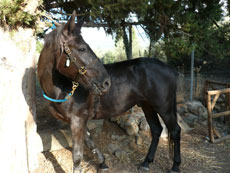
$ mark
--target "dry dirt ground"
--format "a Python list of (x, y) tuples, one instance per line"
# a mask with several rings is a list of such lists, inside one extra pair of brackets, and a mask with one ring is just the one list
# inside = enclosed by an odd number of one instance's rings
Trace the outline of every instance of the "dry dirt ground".
[[(193, 130), (186, 134), (182, 134), (181, 139), (181, 156), (182, 154), (181, 172), (186, 173), (230, 173), (230, 140), (215, 144), (211, 144), (206, 140), (207, 134), (207, 127), (200, 124), (194, 124)], [(150, 137), (147, 137), (143, 145), (137, 145), (135, 136), (129, 136), (121, 141), (113, 140), (111, 139), (111, 135), (124, 135), (126, 132), (115, 124), (109, 121), (105, 121), (103, 128), (101, 133), (91, 132), (93, 136), (96, 145), (105, 155), (107, 164), (110, 168), (110, 173), (136, 173), (138, 165), (142, 162), (146, 155), (150, 142)], [(50, 152), (44, 152), (39, 155), (39, 168), (33, 173), (71, 173), (72, 167), (72, 162), (71, 147)], [(155, 156), (155, 161), (151, 165), (150, 173), (166, 173), (172, 167), (172, 162), (169, 158), (168, 145), (166, 140), (161, 139)], [(46, 116), (44, 124), (40, 124), (39, 128), (43, 130), (48, 127), (54, 130), (59, 122), (55, 119), (51, 117), (49, 112), (44, 106), (44, 101), (42, 98), (38, 98), (37, 103), (38, 103), (37, 107), (43, 107), (42, 110), (38, 110), (38, 120), (40, 115)], [(96, 159), (92, 153), (85, 147), (84, 152), (84, 156), (82, 164), (83, 170), (84, 173), (96, 173), (98, 168)], [(126, 152), (125, 156), (124, 156), (119, 159), (107, 149), (109, 144), (119, 144), (122, 150)]]

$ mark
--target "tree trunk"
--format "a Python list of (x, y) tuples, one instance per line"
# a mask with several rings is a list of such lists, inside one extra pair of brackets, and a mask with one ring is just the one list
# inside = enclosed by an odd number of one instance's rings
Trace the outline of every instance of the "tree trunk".
[[(36, 42), (35, 34), (33, 29), (18, 28), (18, 31), (4, 31), (1, 27), (0, 30), (0, 84), (0, 145), (1, 143), (0, 154), (1, 172), (14, 173), (22, 172), (23, 173), (29, 172), (33, 170), (38, 166), (37, 153), (42, 151), (42, 143), (40, 138), (36, 131), (37, 127), (35, 121), (36, 117), (35, 98), (35, 64)], [(30, 0), (24, 8), (24, 11), (32, 11), (36, 9), (36, 5), (38, 2), (34, 0)]]
[(123, 26), (123, 41), (125, 49), (127, 59), (129, 60), (132, 59), (132, 26), (129, 26), (129, 31), (128, 29), (129, 33), (129, 39), (127, 34), (126, 32), (126, 28), (127, 27)]
[(132, 59), (132, 25), (130, 25), (129, 28), (129, 57), (128, 58), (129, 60)]
[(127, 59), (129, 59), (129, 44), (128, 37), (126, 32), (126, 28), (124, 25), (122, 29), (123, 29), (123, 41), (125, 49), (125, 51)]

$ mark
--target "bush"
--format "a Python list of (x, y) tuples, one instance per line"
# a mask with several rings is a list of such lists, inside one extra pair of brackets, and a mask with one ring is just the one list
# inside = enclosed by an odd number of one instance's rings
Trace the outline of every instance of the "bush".
[(8, 26), (8, 27), (12, 29), (16, 29), (20, 26), (24, 27), (35, 28), (36, 21), (38, 20), (39, 16), (39, 14), (29, 14), (29, 13), (24, 11), (24, 7), (26, 6), (26, 0), (2, 0), (0, 3), (0, 25), (4, 27)]

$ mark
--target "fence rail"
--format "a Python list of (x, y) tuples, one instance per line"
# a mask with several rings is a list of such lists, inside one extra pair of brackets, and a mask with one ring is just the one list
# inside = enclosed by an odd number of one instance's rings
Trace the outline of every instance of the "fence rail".
[[(208, 128), (210, 140), (212, 143), (216, 143), (230, 138), (230, 135), (222, 136), (221, 135), (218, 131), (213, 125), (213, 119), (216, 118), (224, 116), (229, 116), (230, 114), (230, 109), (229, 111), (230, 103), (230, 83), (226, 83), (214, 81), (207, 80), (205, 83), (205, 90), (206, 96), (205, 94), (207, 108), (208, 114)], [(226, 103), (225, 101), (227, 111), (217, 113), (213, 113), (213, 110), (216, 104), (218, 99), (221, 94), (226, 94)], [(215, 88), (213, 85), (219, 85), (227, 87), (223, 89), (217, 89), (209, 91), (207, 91), (208, 89), (208, 87)], [(216, 135), (217, 139), (216, 140), (214, 135)], [(212, 98), (213, 95), (213, 100)]]

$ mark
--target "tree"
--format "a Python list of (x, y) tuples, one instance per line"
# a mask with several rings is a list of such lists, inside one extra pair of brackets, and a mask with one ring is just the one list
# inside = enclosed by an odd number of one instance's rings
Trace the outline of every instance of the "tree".
[(78, 19), (85, 15), (85, 20), (89, 22), (89, 21), (93, 22), (93, 26), (103, 26), (106, 32), (115, 36), (116, 40), (118, 40), (122, 37), (124, 41), (124, 44), (126, 52), (127, 59), (131, 59), (132, 54), (132, 25), (135, 25), (139, 23), (133, 21), (133, 16), (132, 14), (137, 7), (141, 8), (135, 4), (139, 4), (141, 6), (148, 2), (145, 0), (125, 0), (127, 1), (122, 0), (114, 1), (115, 0), (97, 1), (98, 0), (93, 1), (89, 0), (85, 1), (67, 1), (69, 2), (63, 0), (59, 1), (55, 1), (45, 0), (45, 4), (46, 10), (56, 13), (58, 11), (53, 8), (60, 8), (59, 13), (65, 14), (72, 13), (73, 9), (77, 9)]
[(1, 169), (5, 172), (28, 172), (34, 169), (38, 166), (37, 156), (37, 152), (41, 152), (42, 146), (37, 146), (42, 144), (38, 135), (36, 132), (36, 125), (34, 119), (36, 118), (34, 97), (35, 91), (35, 62), (36, 40), (35, 31), (36, 23), (39, 19), (39, 13), (38, 8), (39, 4), (37, 0), (19, 0), (15, 1), (9, 0), (4, 0), (0, 2), (0, 45), (1, 49), (0, 56), (0, 76), (1, 80), (0, 85), (1, 92), (0, 93), (1, 100), (0, 107), (0, 136), (1, 150), (0, 148), (1, 157), (0, 155)]
[[(196, 56), (201, 57), (213, 54), (214, 50), (219, 52), (216, 56), (224, 56), (221, 52), (227, 52), (226, 47), (222, 42), (218, 41), (218, 47), (213, 46), (217, 40), (226, 39), (220, 31), (220, 27), (216, 28), (223, 14), (223, 1), (219, 0), (204, 1), (202, 0), (155, 1), (151, 0), (119, 0), (115, 1), (113, 0), (99, 1), (95, 0), (79, 1), (68, 1), (63, 0), (59, 1), (51, 0), (45, 0), (45, 6), (48, 11), (57, 12), (53, 9), (59, 7), (63, 13), (71, 13), (74, 8), (78, 10), (79, 17), (86, 15), (86, 20), (93, 22), (97, 26), (104, 26), (105, 32), (115, 35), (117, 40), (121, 37), (123, 38), (127, 57), (129, 59), (132, 40), (130, 26), (137, 25), (141, 25), (148, 35), (150, 39), (149, 53), (151, 50), (152, 46), (160, 40), (164, 40), (164, 52), (171, 62), (175, 63), (184, 61), (184, 58), (188, 56), (194, 47), (196, 50)], [(137, 22), (133, 19), (137, 17)], [(228, 6), (229, 8), (229, 1), (227, 1)]]
[(218, 0), (213, 0), (208, 2), (200, 0), (180, 0), (178, 1), (149, 1), (146, 12), (138, 13), (138, 21), (141, 22), (143, 27), (148, 34), (150, 38), (150, 47), (149, 52), (151, 52), (151, 47), (160, 40), (163, 40), (163, 49), (167, 57), (169, 62), (175, 65), (184, 63), (188, 65), (190, 62), (190, 53), (194, 48), (196, 52), (196, 58), (213, 58), (229, 56), (229, 43), (227, 42), (228, 38), (225, 35), (227, 30), (227, 26), (223, 27), (218, 24), (221, 20), (223, 16), (223, 5), (222, 1)]

